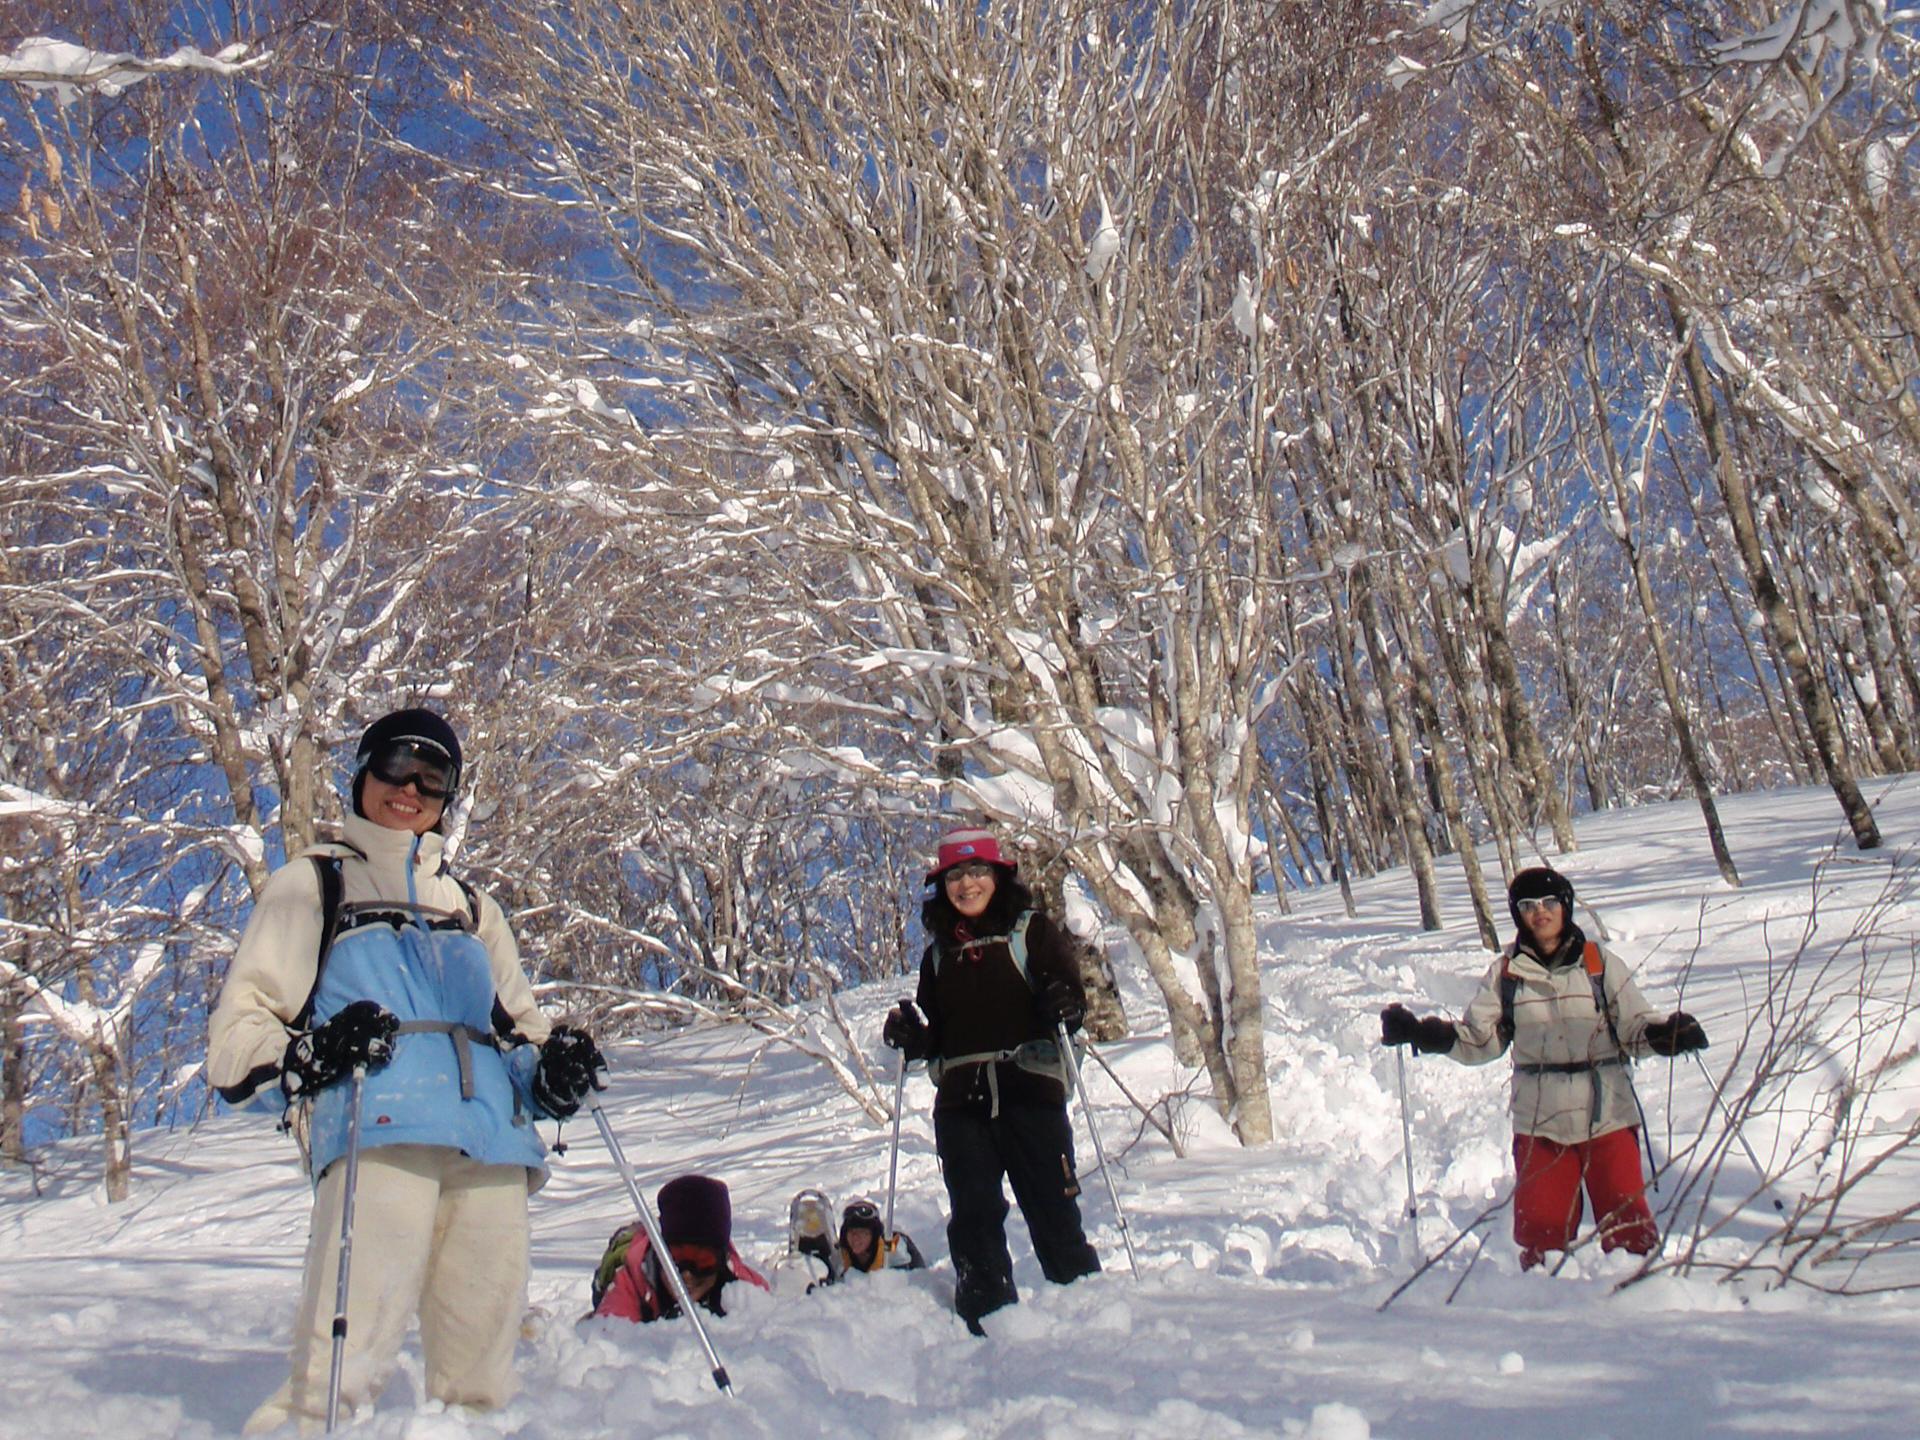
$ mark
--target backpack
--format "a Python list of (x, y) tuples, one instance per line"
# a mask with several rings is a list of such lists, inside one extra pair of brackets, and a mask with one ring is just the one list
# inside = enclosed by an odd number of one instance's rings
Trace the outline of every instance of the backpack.
[[(1023, 981), (1031, 988), (1030, 962), (1026, 934), (1029, 925), (1036, 912), (1030, 908), (1021, 912), (1005, 936), (989, 936), (968, 940), (956, 949), (962, 952), (982, 947), (1003, 939), (1007, 942), (1014, 962)], [(945, 955), (944, 949), (936, 944), (934, 948), (934, 974), (938, 974)]]
[[(1588, 939), (1585, 944), (1582, 960), (1592, 988), (1596, 1010), (1605, 1021), (1609, 1035), (1617, 1051), (1624, 1057), (1626, 1052), (1618, 1034), (1613, 1005), (1606, 993), (1604, 981), (1605, 963), (1597, 943)], [(1515, 1032), (1514, 1011), (1520, 980), (1512, 971), (1513, 953), (1510, 949), (1504, 957), (1499, 987), (1500, 1014), (1498, 1033), (1504, 1045), (1511, 1045)]]
[(606, 1294), (613, 1286), (615, 1279), (625, 1263), (633, 1241), (642, 1229), (638, 1222), (627, 1222), (613, 1232), (592, 1277), (590, 1291), (593, 1311), (597, 1312)]

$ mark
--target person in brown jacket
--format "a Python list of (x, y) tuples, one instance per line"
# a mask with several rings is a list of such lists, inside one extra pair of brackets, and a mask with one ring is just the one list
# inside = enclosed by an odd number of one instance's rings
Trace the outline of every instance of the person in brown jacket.
[(1680, 1010), (1662, 1019), (1645, 999), (1619, 960), (1587, 937), (1572, 919), (1574, 888), (1566, 877), (1546, 866), (1519, 871), (1508, 890), (1516, 938), (1490, 967), (1478, 992), (1458, 1023), (1438, 1017), (1418, 1018), (1399, 1003), (1382, 1010), (1382, 1044), (1449, 1056), (1466, 1065), (1485, 1064), (1512, 1048), (1514, 1062), (1511, 1105), (1516, 1171), (1513, 1230), (1524, 1270), (1541, 1264), (1546, 1252), (1571, 1248), (1582, 1218), (1582, 1186), (1594, 1212), (1603, 1249), (1650, 1254), (1661, 1238), (1645, 1198), (1638, 1140), (1639, 1112), (1627, 1066), (1633, 1057), (1652, 1053), (1669, 1057), (1706, 1047), (1707, 1037), (1696, 1019)]
[(1010, 1182), (1046, 1279), (1063, 1284), (1101, 1269), (1081, 1226), (1063, 1060), (1058, 1052), (1057, 1026), (1078, 1029), (1085, 1011), (1084, 989), (1062, 939), (987, 831), (959, 829), (944, 837), (926, 881), (934, 890), (921, 911), (931, 941), (922, 957), (916, 1001), (902, 1001), (887, 1017), (882, 1038), (910, 1060), (926, 1059), (935, 1082), (935, 1140), (950, 1201), (948, 1240), (956, 1271), (956, 1310), (974, 1334), (984, 1334), (980, 1318), (1018, 1299), (1004, 1227), (1008, 1209), (1002, 1179)]

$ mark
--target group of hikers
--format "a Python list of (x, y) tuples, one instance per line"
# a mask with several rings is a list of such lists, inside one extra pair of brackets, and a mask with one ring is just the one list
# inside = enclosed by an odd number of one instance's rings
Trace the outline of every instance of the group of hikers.
[[(666, 1253), (663, 1259), (640, 1223), (626, 1223), (612, 1235), (591, 1283), (592, 1317), (609, 1317), (644, 1323), (678, 1316), (679, 1304), (667, 1275), (668, 1264), (677, 1272), (690, 1301), (711, 1313), (725, 1315), (727, 1287), (739, 1282), (769, 1292), (776, 1285), (745, 1261), (732, 1240), (732, 1198), (725, 1183), (710, 1176), (689, 1173), (666, 1182), (657, 1194), (657, 1223)], [(799, 1191), (790, 1204), (787, 1247), (768, 1261), (766, 1270), (776, 1279), (791, 1275), (807, 1292), (873, 1271), (923, 1269), (926, 1261), (909, 1235), (899, 1230), (888, 1231), (876, 1203), (863, 1195), (847, 1202), (835, 1233), (830, 1199), (816, 1188)]]
[[(275, 1087), (304, 1122), (314, 1199), (288, 1379), (248, 1419), (246, 1435), (297, 1425), (304, 1434), (377, 1395), (393, 1372), (409, 1321), (420, 1322), (427, 1396), (446, 1404), (491, 1409), (509, 1399), (528, 1281), (528, 1197), (549, 1175), (536, 1121), (570, 1119), (604, 1086), (605, 1061), (591, 1035), (542, 1015), (500, 905), (450, 871), (441, 823), (463, 777), (460, 739), (437, 712), (410, 707), (380, 717), (359, 739), (341, 841), (318, 845), (274, 872), (254, 905), (209, 1024), (208, 1081), (236, 1105)], [(1070, 1059), (1060, 1044), (1083, 1024), (1086, 992), (1065, 939), (987, 830), (946, 834), (927, 875), (917, 993), (886, 1014), (881, 1039), (906, 1061), (925, 1061), (934, 1084), (933, 1133), (947, 1195), (955, 1310), (970, 1332), (1017, 1297), (1005, 1228), (1010, 1184), (1044, 1277), (1063, 1285), (1102, 1268), (1082, 1226), (1068, 1105)], [(1508, 898), (1516, 933), (1458, 1022), (1392, 1005), (1381, 1013), (1381, 1042), (1478, 1065), (1513, 1051), (1514, 1231), (1524, 1269), (1575, 1244), (1585, 1187), (1604, 1248), (1648, 1254), (1660, 1239), (1644, 1196), (1629, 1058), (1703, 1048), (1703, 1029), (1683, 1011), (1659, 1017), (1620, 963), (1574, 924), (1571, 882), (1541, 866), (1515, 875)], [(718, 1178), (688, 1173), (657, 1191), (659, 1255), (645, 1224), (617, 1232), (592, 1280), (594, 1314), (645, 1322), (678, 1314), (678, 1296), (722, 1314), (729, 1285), (769, 1286), (733, 1246), (731, 1195)], [(923, 1268), (922, 1253), (863, 1197), (846, 1205), (835, 1233), (828, 1198), (813, 1189), (793, 1197), (786, 1257), (810, 1290), (863, 1271)]]

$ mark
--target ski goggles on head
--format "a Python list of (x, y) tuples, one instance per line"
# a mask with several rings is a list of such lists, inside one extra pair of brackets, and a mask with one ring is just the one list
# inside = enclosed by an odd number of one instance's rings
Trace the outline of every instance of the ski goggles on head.
[(850, 1202), (843, 1213), (843, 1228), (863, 1226), (878, 1229), (881, 1223), (878, 1207), (871, 1201), (862, 1199)]
[(710, 1247), (696, 1244), (676, 1244), (668, 1248), (676, 1269), (685, 1277), (697, 1281), (718, 1277), (722, 1268), (722, 1260), (717, 1251)]
[(1518, 898), (1514, 903), (1515, 908), (1523, 915), (1530, 915), (1546, 909), (1559, 910), (1562, 906), (1562, 900), (1556, 896)]
[(411, 783), (423, 799), (444, 800), (455, 790), (458, 778), (457, 768), (443, 749), (431, 741), (418, 737), (401, 737), (381, 747), (367, 758), (366, 768), (374, 777), (391, 786), (402, 787)]

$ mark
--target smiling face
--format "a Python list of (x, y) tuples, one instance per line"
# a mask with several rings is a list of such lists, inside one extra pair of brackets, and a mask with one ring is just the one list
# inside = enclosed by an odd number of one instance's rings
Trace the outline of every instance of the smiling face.
[(1528, 928), (1535, 948), (1542, 956), (1551, 957), (1558, 949), (1565, 931), (1566, 918), (1564, 909), (1557, 897), (1548, 897), (1519, 902), (1522, 921)]
[(367, 818), (384, 827), (422, 835), (439, 823), (446, 801), (420, 796), (416, 781), (410, 779), (403, 785), (396, 786), (368, 771), (362, 780), (361, 809)]
[(942, 877), (946, 896), (956, 911), (964, 918), (975, 919), (984, 913), (990, 905), (996, 889), (996, 867), (988, 863), (976, 861), (954, 866)]

